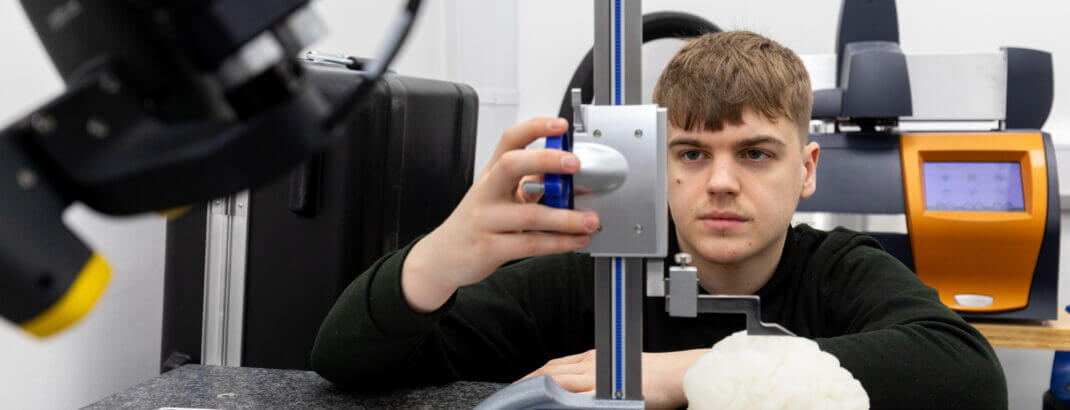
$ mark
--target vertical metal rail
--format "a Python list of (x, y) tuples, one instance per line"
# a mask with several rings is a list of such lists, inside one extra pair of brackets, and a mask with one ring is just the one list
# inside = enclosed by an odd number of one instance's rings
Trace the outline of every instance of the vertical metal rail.
[(248, 233), (249, 191), (244, 191), (235, 195), (214, 200), (208, 208), (205, 269), (203, 319), (202, 326), (201, 363), (206, 365), (241, 366), (244, 307), (246, 254)]
[(595, 259), (595, 280), (597, 372), (596, 399), (629, 400), (642, 400), (641, 365), (642, 340), (643, 258), (599, 257)]
[(594, 90), (594, 105), (605, 105), (642, 104), (641, 59), (642, 12), (640, 0), (595, 0)]
[[(596, 329), (596, 399), (623, 400), (642, 400), (641, 362), (642, 344), (642, 314), (644, 258), (595, 257), (596, 285), (595, 289)], [(595, 45), (594, 49), (595, 105), (641, 104), (641, 53), (642, 13), (640, 0), (595, 0)]]

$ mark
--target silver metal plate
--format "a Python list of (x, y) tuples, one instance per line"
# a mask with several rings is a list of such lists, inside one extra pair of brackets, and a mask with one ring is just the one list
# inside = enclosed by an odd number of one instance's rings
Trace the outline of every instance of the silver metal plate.
[[(601, 230), (592, 235), (590, 244), (580, 252), (588, 252), (595, 257), (664, 257), (667, 252), (668, 221), (666, 176), (667, 146), (667, 110), (653, 105), (600, 106), (584, 105), (583, 110), (587, 132), (574, 135), (574, 143), (604, 144), (622, 154), (628, 160), (628, 175), (619, 187), (610, 192), (585, 195), (576, 194), (574, 208), (599, 213)], [(582, 158), (581, 171), (575, 178), (577, 185), (582, 181)]]

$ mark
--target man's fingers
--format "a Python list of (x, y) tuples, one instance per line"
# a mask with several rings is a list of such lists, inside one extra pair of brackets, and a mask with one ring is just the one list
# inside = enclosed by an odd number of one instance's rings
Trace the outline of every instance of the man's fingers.
[(593, 371), (563, 373), (565, 372), (547, 372), (545, 368), (534, 372), (513, 383), (518, 383), (525, 380), (542, 375), (550, 376), (559, 385), (565, 390), (576, 393), (583, 393), (594, 390), (595, 386), (595, 376)]
[(535, 117), (507, 128), (503, 133), (498, 145), (490, 160), (491, 165), (506, 152), (518, 149), (522, 149), (539, 138), (549, 136), (555, 136), (564, 133), (568, 128), (568, 122), (562, 118), (548, 117)]
[(568, 374), (552, 375), (551, 377), (564, 389), (570, 392), (577, 393), (586, 392), (595, 389), (595, 377), (593, 372), (585, 374)]
[(571, 364), (580, 363), (584, 361), (589, 359), (593, 361), (595, 357), (595, 350), (592, 349), (581, 353), (579, 353), (554, 359), (547, 362), (547, 366), (556, 365)]
[(545, 365), (523, 377), (518, 382), (542, 375), (548, 375), (563, 388), (568, 391), (576, 393), (593, 393), (595, 386), (595, 350), (592, 349), (582, 353), (561, 357), (548, 361)]
[(502, 255), (503, 259), (510, 260), (567, 252), (582, 248), (588, 244), (590, 239), (588, 235), (582, 234), (565, 234), (534, 232), (521, 232), (523, 233), (502, 234), (494, 238), (492, 246), (494, 247), (491, 254)]
[(515, 150), (507, 152), (501, 156), (488, 175), (488, 188), (494, 193), (499, 193), (511, 197), (522, 178), (531, 175), (538, 175), (550, 173), (555, 174), (573, 174), (580, 170), (580, 163), (577, 156), (568, 152), (552, 149), (535, 149), (531, 150)]
[(577, 375), (589, 373), (593, 373), (594, 371), (593, 363), (576, 362), (578, 363), (572, 363), (553, 366), (552, 369), (549, 369), (544, 373), (552, 376), (559, 375)]
[(534, 203), (527, 204), (507, 204), (494, 208), (491, 215), (492, 225), (484, 225), (485, 229), (496, 232), (546, 231), (555, 233), (574, 234), (590, 234), (595, 232), (599, 225), (599, 219), (596, 213), (554, 208)]

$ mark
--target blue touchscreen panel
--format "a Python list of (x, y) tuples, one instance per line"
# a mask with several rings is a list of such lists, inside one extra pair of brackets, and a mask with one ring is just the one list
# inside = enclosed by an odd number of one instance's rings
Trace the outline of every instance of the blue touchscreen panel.
[(1016, 162), (923, 162), (925, 210), (938, 211), (1025, 212), (1020, 164)]

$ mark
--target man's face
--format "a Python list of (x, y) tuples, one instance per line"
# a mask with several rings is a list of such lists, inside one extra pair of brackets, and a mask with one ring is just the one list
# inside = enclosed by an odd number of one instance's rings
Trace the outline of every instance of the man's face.
[(737, 264), (774, 246), (780, 246), (799, 199), (809, 197), (814, 191), (818, 148), (815, 142), (802, 147), (796, 126), (785, 118), (773, 122), (750, 110), (743, 112), (741, 125), (726, 124), (721, 131), (685, 131), (669, 125), (668, 187), (669, 205), (676, 227), (681, 250), (697, 253), (706, 260), (719, 264)]

